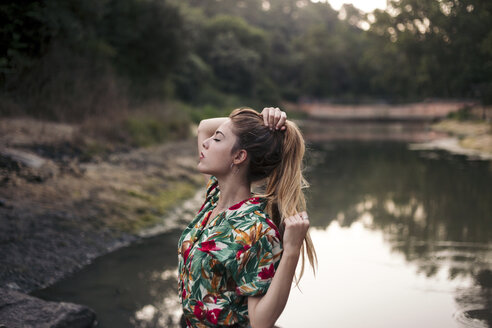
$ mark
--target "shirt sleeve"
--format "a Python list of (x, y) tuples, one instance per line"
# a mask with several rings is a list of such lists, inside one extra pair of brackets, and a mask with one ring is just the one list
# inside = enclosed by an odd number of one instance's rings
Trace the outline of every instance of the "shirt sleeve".
[(261, 229), (258, 235), (260, 237), (251, 245), (248, 244), (242, 247), (236, 254), (236, 260), (237, 270), (232, 274), (237, 285), (236, 292), (238, 295), (249, 296), (261, 295), (266, 293), (276, 272), (282, 253), (282, 247), (278, 231), (272, 222), (267, 219), (269, 222), (264, 221), (256, 224), (255, 229)]

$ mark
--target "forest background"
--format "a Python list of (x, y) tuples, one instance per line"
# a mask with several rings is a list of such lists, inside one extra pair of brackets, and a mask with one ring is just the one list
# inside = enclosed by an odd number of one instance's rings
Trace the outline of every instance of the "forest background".
[(291, 102), (318, 100), (339, 103), (397, 103), (419, 101), (430, 98), (475, 99), (485, 105), (492, 104), (492, 2), (485, 0), (412, 0), (389, 1), (387, 9), (365, 13), (351, 5), (345, 5), (337, 12), (328, 3), (303, 0), (259, 0), (237, 1), (215, 0), (98, 0), (74, 1), (55, 0), (5, 1), (0, 7), (2, 48), (0, 54), (0, 116), (28, 115), (39, 119), (81, 123), (83, 133), (138, 146), (188, 135), (190, 122), (198, 122), (201, 118), (226, 114), (239, 105), (257, 108)]

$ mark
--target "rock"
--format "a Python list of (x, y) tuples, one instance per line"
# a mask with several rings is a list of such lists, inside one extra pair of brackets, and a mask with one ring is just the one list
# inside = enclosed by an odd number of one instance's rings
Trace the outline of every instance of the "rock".
[(19, 162), (25, 165), (25, 166), (37, 169), (44, 165), (46, 160), (34, 154), (29, 153), (17, 149), (7, 148), (1, 148), (0, 153), (1, 155), (11, 159), (16, 162)]
[(3, 326), (11, 328), (22, 327), (47, 327), (60, 328), (65, 327), (76, 328), (97, 327), (96, 315), (91, 309), (85, 306), (72, 303), (60, 302), (50, 302), (15, 291), (6, 289), (0, 289), (0, 327)]
[(17, 172), (18, 176), (22, 177), (28, 181), (35, 182), (42, 182), (57, 175), (59, 170), (57, 166), (53, 161), (22, 150), (3, 147), (5, 148), (0, 148), (0, 165), (8, 169), (8, 170)]

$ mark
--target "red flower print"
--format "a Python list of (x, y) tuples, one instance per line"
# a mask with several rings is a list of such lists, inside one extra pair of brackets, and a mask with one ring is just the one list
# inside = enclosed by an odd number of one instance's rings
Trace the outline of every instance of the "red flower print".
[(245, 200), (242, 201), (230, 207), (229, 206), (229, 210), (235, 210), (241, 207), (241, 205), (245, 203), (247, 201)]
[(188, 257), (191, 249), (191, 247), (190, 247), (186, 249), (183, 255), (184, 263), (186, 263)]
[(183, 301), (185, 299), (186, 295), (186, 290), (187, 289), (183, 288), (182, 297)]
[(221, 249), (217, 247), (214, 240), (210, 240), (201, 243), (201, 247), (197, 249), (203, 252), (209, 253), (211, 251), (216, 251)]
[(207, 320), (213, 324), (216, 325), (218, 324), (218, 318), (221, 311), (221, 309), (217, 308), (212, 310), (207, 311), (206, 316)]
[(236, 259), (239, 259), (241, 255), (249, 249), (252, 247), (250, 245), (246, 245), (244, 246), (238, 251), (236, 255)]
[[(197, 302), (194, 309), (194, 314), (199, 320), (203, 319), (206, 313), (204, 305), (201, 301), (197, 301)], [(207, 314), (207, 319), (208, 317), (208, 312)]]
[(250, 198), (250, 203), (255, 204), (259, 204), (260, 202), (260, 201), (259, 197), (252, 197), (254, 198)]
[(268, 279), (273, 277), (275, 273), (273, 264), (272, 264), (267, 268), (263, 268), (259, 274), (257, 275), (262, 279)]

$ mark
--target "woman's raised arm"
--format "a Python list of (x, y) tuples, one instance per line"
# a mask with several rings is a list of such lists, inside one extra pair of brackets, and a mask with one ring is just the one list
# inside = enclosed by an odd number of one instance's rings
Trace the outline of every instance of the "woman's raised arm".
[(201, 148), (204, 141), (206, 139), (212, 136), (213, 134), (220, 125), (228, 119), (227, 117), (217, 117), (219, 118), (214, 118), (206, 119), (202, 120), (199, 124), (197, 131), (198, 142), (197, 147), (198, 154), (200, 154)]

